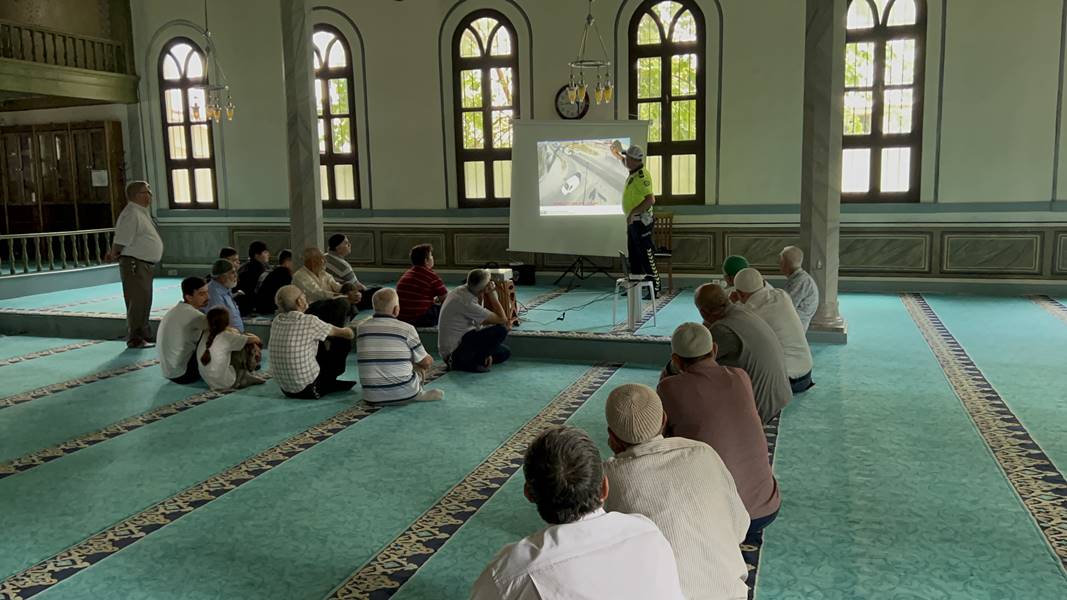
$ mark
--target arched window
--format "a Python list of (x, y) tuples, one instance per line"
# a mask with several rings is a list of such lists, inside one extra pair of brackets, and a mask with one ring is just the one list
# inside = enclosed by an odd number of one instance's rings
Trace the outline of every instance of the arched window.
[(459, 207), (507, 206), (511, 196), (511, 175), (512, 121), (519, 111), (517, 38), (513, 26), (502, 14), (491, 10), (480, 10), (469, 15), (459, 24), (453, 39), (453, 93)]
[(318, 120), (321, 198), (325, 206), (359, 208), (360, 204), (357, 149), (354, 116), (354, 90), (352, 56), (347, 41), (338, 30), (328, 25), (320, 24), (315, 26), (313, 35), (316, 102)]
[(924, 59), (926, 20), (925, 3), (921, 0), (850, 0), (846, 20), (846, 39), (842, 178), (842, 200), (856, 202), (918, 202), (919, 195)]
[(657, 202), (672, 204), (703, 203), (705, 147), (705, 26), (703, 14), (693, 0), (646, 0), (637, 9), (629, 23), (629, 114), (637, 119), (650, 121), (646, 154), (646, 166), (652, 178)]
[(212, 125), (207, 113), (206, 95), (203, 87), (207, 68), (203, 51), (195, 42), (186, 38), (176, 38), (165, 44), (159, 60), (159, 83), (165, 152), (165, 163), (171, 208), (217, 208)]

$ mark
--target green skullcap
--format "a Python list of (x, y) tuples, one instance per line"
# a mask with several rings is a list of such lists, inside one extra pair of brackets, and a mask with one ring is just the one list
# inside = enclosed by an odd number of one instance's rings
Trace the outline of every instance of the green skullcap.
[(724, 260), (722, 267), (723, 273), (727, 276), (732, 277), (745, 268), (749, 267), (749, 263), (743, 256), (735, 255), (731, 255)]

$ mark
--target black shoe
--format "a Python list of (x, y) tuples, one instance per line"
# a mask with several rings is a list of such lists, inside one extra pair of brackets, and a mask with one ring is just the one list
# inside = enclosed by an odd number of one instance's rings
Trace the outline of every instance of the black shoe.
[(330, 386), (331, 391), (350, 391), (358, 382), (354, 381), (336, 380)]

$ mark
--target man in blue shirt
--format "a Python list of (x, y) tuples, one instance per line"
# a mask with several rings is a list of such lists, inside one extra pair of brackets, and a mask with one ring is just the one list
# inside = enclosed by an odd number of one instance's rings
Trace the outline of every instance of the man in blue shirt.
[(240, 312), (232, 296), (232, 290), (237, 286), (237, 271), (230, 260), (219, 259), (212, 265), (211, 281), (208, 285), (209, 300), (206, 306), (201, 309), (205, 313), (213, 307), (222, 306), (230, 312), (230, 325), (243, 333), (245, 329)]

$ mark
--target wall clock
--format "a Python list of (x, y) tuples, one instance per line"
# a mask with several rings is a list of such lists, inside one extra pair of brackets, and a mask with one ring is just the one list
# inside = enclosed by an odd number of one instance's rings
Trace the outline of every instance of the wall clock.
[(579, 102), (571, 102), (568, 97), (567, 90), (569, 85), (563, 85), (557, 93), (555, 100), (555, 106), (557, 114), (563, 119), (570, 120), (580, 119), (586, 116), (588, 112), (590, 98), (588, 93), (583, 101)]

